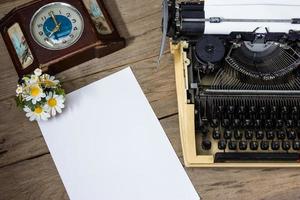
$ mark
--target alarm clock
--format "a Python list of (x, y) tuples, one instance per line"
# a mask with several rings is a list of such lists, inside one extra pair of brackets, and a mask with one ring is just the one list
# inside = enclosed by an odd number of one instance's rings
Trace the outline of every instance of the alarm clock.
[(35, 68), (40, 68), (45, 72), (51, 74), (55, 74), (62, 71), (91, 59), (102, 57), (125, 47), (125, 41), (120, 35), (106, 9), (102, 0), (38, 0), (26, 4), (16, 8), (7, 14), (0, 22), (1, 33), (19, 77), (33, 72)]

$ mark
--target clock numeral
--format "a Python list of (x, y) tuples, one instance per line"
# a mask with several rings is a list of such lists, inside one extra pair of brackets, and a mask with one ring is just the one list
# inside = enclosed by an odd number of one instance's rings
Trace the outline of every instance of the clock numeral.
[(43, 31), (40, 31), (39, 34), (41, 36), (44, 34)]
[(76, 23), (76, 19), (74, 19), (70, 20), (74, 23)]
[(75, 31), (79, 29), (75, 26), (73, 29)]
[(74, 35), (72, 34), (69, 35), (70, 38), (74, 38)]
[(59, 10), (59, 14), (62, 14), (61, 10)]
[(44, 22), (47, 18), (46, 16), (42, 16), (41, 18)]
[(43, 26), (43, 24), (38, 24), (37, 26), (38, 28), (42, 28)]
[(44, 39), (45, 42), (48, 42), (49, 40), (48, 36), (47, 38), (46, 36)]
[(71, 15), (70, 13), (66, 13), (66, 15), (68, 18), (72, 16)]
[(68, 42), (65, 40), (62, 41), (63, 45), (64, 44)]

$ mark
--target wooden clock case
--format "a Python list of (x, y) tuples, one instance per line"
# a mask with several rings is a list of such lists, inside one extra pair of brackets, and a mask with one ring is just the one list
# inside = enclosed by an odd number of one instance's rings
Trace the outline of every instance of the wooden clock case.
[[(102, 1), (98, 0), (97, 1), (108, 24), (112, 32), (104, 35), (98, 33), (89, 13), (82, 0), (38, 0), (36, 1), (30, 2), (14, 9), (5, 16), (0, 22), (0, 30), (19, 77), (23, 76), (25, 74), (32, 73), (36, 68), (40, 68), (45, 72), (51, 74), (55, 74), (62, 71), (89, 60), (102, 57), (125, 47), (125, 40), (121, 38), (117, 30)], [(65, 49), (59, 50), (49, 50), (40, 46), (32, 37), (30, 31), (30, 22), (33, 15), (38, 9), (47, 4), (54, 2), (62, 2), (67, 3), (75, 7), (82, 15), (84, 22), (84, 29), (81, 38), (73, 45)], [(33, 63), (29, 66), (23, 69), (22, 65), (19, 60), (15, 49), (8, 34), (8, 29), (15, 23), (19, 24), (28, 44), (28, 46), (32, 53), (33, 59)]]

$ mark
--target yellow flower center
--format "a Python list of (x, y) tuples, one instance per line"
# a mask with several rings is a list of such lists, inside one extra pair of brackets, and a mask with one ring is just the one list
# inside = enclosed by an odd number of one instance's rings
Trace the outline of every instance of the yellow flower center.
[(42, 113), (43, 109), (42, 108), (38, 106), (38, 107), (35, 108), (34, 112), (38, 114)]
[(53, 98), (50, 98), (48, 101), (48, 105), (51, 107), (55, 107), (57, 104), (57, 100)]
[(35, 97), (39, 95), (40, 93), (40, 88), (39, 88), (35, 86), (33, 87), (31, 87), (30, 90), (31, 96)]

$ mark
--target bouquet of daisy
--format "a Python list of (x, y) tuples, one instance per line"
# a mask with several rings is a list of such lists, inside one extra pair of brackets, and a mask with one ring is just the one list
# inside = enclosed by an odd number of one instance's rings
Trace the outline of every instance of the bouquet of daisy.
[(37, 68), (34, 72), (34, 74), (28, 75), (23, 76), (17, 87), (16, 94), (16, 100), (18, 107), (22, 108), (26, 112), (26, 116), (28, 117), (30, 121), (48, 120), (50, 117), (54, 117), (57, 113), (61, 113), (64, 107), (65, 97), (65, 93), (61, 86), (60, 81), (56, 80), (54, 76), (51, 76), (47, 74), (43, 74), (41, 69)]

